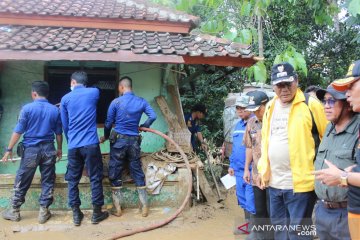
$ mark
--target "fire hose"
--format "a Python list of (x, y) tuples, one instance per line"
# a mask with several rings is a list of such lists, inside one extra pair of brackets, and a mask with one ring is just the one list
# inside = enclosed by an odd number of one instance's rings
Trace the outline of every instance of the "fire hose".
[(192, 189), (192, 173), (188, 159), (186, 155), (179, 145), (173, 140), (169, 137), (161, 132), (153, 129), (141, 127), (140, 130), (146, 132), (150, 132), (160, 136), (175, 146), (184, 160), (186, 167), (188, 171), (188, 180), (189, 186), (188, 184), (187, 194), (183, 202), (179, 208), (178, 207), (177, 211), (167, 218), (163, 220), (148, 226), (136, 228), (136, 229), (124, 232), (118, 233), (108, 238), (105, 239), (108, 240), (113, 240), (132, 235), (143, 232), (149, 231), (163, 226), (169, 223), (175, 219), (184, 209), (190, 198)]

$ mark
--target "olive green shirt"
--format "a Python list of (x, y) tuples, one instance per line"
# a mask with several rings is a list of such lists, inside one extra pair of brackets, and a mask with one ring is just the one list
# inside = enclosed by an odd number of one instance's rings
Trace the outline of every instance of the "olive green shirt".
[[(315, 162), (315, 170), (319, 170), (328, 168), (324, 161), (325, 159), (331, 162), (335, 165), (342, 170), (352, 165), (357, 164), (355, 159), (356, 155), (355, 153), (358, 143), (358, 131), (360, 119), (357, 113), (347, 125), (343, 130), (337, 133), (332, 123), (329, 123), (327, 127), (321, 143), (319, 147)], [(339, 202), (347, 200), (347, 188), (344, 188), (336, 186), (328, 186), (323, 184), (319, 181), (315, 181), (315, 190), (317, 195), (319, 199), (334, 202)]]

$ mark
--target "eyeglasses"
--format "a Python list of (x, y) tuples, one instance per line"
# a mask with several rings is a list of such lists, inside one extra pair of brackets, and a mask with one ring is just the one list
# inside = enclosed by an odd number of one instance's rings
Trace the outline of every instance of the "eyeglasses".
[(236, 106), (236, 110), (237, 110), (241, 112), (247, 111), (246, 110), (246, 108), (238, 106)]
[(274, 85), (278, 88), (290, 88), (291, 87), (293, 82), (282, 82)]
[(335, 103), (337, 100), (331, 98), (329, 99), (326, 100), (326, 99), (321, 100), (322, 103), (325, 107), (327, 103), (329, 107), (332, 108), (334, 107)]

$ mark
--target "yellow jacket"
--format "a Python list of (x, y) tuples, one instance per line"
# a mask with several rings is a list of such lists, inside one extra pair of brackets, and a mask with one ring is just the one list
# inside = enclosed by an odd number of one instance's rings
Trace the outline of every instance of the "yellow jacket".
[[(306, 192), (314, 190), (314, 177), (311, 173), (314, 169), (315, 143), (311, 133), (312, 125), (312, 118), (309, 109), (310, 107), (321, 140), (326, 128), (327, 122), (322, 104), (316, 99), (312, 97), (309, 97), (308, 106), (305, 102), (305, 97), (302, 91), (298, 88), (290, 110), (288, 125), (288, 141), (293, 184), (293, 188), (294, 192)], [(267, 185), (270, 179), (271, 171), (268, 156), (268, 151), (270, 132), (270, 124), (275, 104), (275, 102), (278, 98), (277, 96), (266, 105), (266, 109), (263, 117), (262, 138), (261, 147), (262, 153), (257, 166), (262, 182)]]

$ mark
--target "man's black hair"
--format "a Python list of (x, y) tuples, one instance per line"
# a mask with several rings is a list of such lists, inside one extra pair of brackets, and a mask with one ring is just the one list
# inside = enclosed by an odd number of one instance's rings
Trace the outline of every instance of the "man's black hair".
[(49, 94), (49, 86), (47, 82), (43, 81), (34, 81), (31, 86), (32, 87), (32, 91), (37, 93), (39, 96), (47, 98)]
[(126, 76), (125, 76), (121, 78), (120, 77), (119, 83), (120, 85), (120, 83), (124, 85), (125, 87), (132, 88), (132, 79), (130, 77)]
[(82, 71), (76, 71), (78, 72), (74, 72), (71, 76), (71, 80), (75, 80), (78, 84), (81, 84), (86, 85), (88, 82), (88, 78), (86, 72)]
[(307, 93), (311, 92), (315, 92), (320, 89), (321, 89), (319, 86), (311, 85), (307, 87), (304, 92)]
[(206, 115), (207, 113), (207, 109), (205, 105), (201, 104), (197, 104), (193, 106), (191, 110), (193, 112), (197, 112), (197, 111), (201, 112)]

